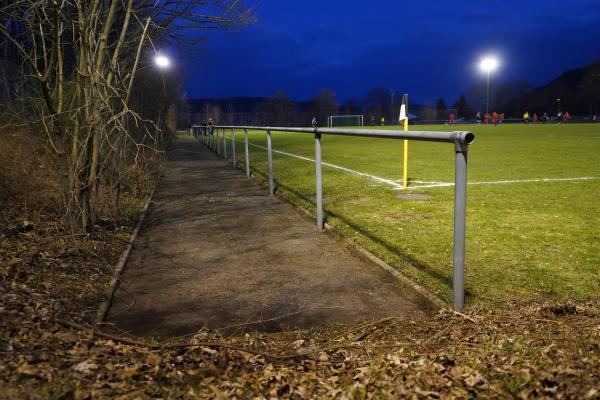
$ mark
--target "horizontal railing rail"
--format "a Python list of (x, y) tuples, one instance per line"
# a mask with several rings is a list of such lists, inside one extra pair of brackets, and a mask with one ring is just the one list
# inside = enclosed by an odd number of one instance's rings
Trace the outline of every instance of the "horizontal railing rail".
[(464, 276), (466, 232), (466, 210), (467, 164), (468, 146), (475, 141), (475, 136), (472, 132), (466, 131), (447, 132), (439, 131), (413, 131), (366, 129), (306, 127), (236, 126), (230, 125), (192, 125), (189, 132), (210, 149), (227, 159), (227, 143), (226, 130), (231, 132), (232, 163), (236, 167), (236, 155), (235, 132), (240, 130), (244, 131), (245, 159), (246, 176), (250, 177), (250, 167), (248, 131), (266, 131), (269, 190), (272, 196), (275, 192), (273, 169), (273, 159), (272, 132), (306, 133), (314, 135), (315, 142), (316, 204), (316, 210), (317, 230), (323, 231), (324, 227), (323, 208), (321, 139), (323, 135), (338, 135), (354, 137), (367, 137), (450, 143), (454, 145), (455, 159), (454, 231), (453, 240), (453, 302), (455, 309), (462, 311), (464, 307)]
[[(307, 127), (272, 127), (268, 126), (264, 127), (256, 126), (224, 126), (221, 125), (212, 127), (215, 129), (235, 129), (244, 130), (242, 129), (279, 132), (291, 132), (295, 133), (324, 134), (361, 137), (386, 138), (441, 142), (454, 143), (458, 141), (462, 143), (469, 144), (475, 140), (475, 135), (468, 131), (445, 132), (443, 131), (415, 131), (389, 130), (355, 128), (325, 128), (317, 127), (313, 128)], [(203, 127), (199, 125), (194, 127)]]

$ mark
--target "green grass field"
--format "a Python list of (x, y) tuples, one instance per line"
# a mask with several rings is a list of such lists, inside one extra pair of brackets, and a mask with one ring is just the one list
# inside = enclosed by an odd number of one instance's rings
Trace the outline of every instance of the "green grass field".
[[(501, 126), (463, 125), (455, 129), (472, 130), (478, 136), (469, 153), (469, 184), (468, 188), (466, 277), (467, 303), (483, 306), (497, 304), (507, 300), (586, 299), (600, 293), (600, 124), (556, 125), (510, 125)], [(407, 201), (398, 199), (399, 188), (324, 165), (324, 204), (328, 221), (344, 234), (418, 282), (450, 301), (452, 272), (453, 186), (418, 188), (419, 182), (454, 182), (454, 153), (452, 145), (411, 141), (409, 153), (409, 176), (411, 180), (411, 192), (432, 195), (429, 200)], [(402, 140), (353, 138), (324, 135), (323, 140), (323, 161), (400, 183), (402, 176)], [(274, 153), (274, 175), (280, 194), (314, 212), (314, 164), (309, 161)], [(311, 135), (273, 132), (274, 149), (314, 159), (314, 141)], [(250, 157), (255, 176), (264, 179), (267, 169), (266, 150), (251, 145)], [(250, 132), (250, 143), (266, 147), (265, 132)], [(243, 166), (243, 135), (239, 131), (236, 137), (238, 162)], [(593, 179), (531, 182), (497, 182), (582, 177)], [(410, 127), (414, 130), (454, 130), (445, 125)]]

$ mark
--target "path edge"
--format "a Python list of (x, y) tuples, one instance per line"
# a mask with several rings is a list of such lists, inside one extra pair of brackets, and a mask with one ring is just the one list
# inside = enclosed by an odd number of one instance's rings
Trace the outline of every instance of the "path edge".
[[(340, 231), (333, 226), (325, 222), (324, 225), (326, 232), (331, 234), (342, 241), (359, 255), (374, 263), (401, 283), (411, 288), (440, 310), (445, 309), (451, 309), (451, 305), (438, 296), (430, 290), (419, 284), (402, 272), (384, 261), (371, 252), (367, 250), (350, 238), (346, 236)], [(288, 204), (302, 216), (314, 221), (316, 217), (311, 211), (285, 196), (282, 192), (275, 190), (274, 197), (283, 202)], [(259, 182), (264, 188), (266, 181), (251, 173), (249, 179)], [(226, 167), (230, 167), (243, 172), (241, 162), (235, 166), (231, 165), (228, 159), (223, 161), (225, 161)], [(208, 147), (198, 140), (199, 143), (220, 160), (224, 159), (216, 154)], [(278, 184), (275, 184), (276, 189)]]
[[(331, 234), (359, 253), (359, 255), (369, 260), (385, 271), (390, 274), (400, 282), (410, 287), (433, 304), (438, 310), (447, 309), (451, 309), (451, 305), (438, 296), (430, 290), (414, 281), (414, 280), (396, 268), (395, 268), (345, 235), (335, 227), (325, 222), (324, 225), (326, 232)], [(289, 204), (303, 216), (314, 222), (316, 216), (309, 210), (284, 195), (283, 193), (276, 190), (275, 197), (285, 203)], [(253, 175), (249, 179), (254, 179), (264, 185), (265, 181)]]
[(119, 285), (121, 277), (126, 265), (140, 230), (142, 226), (155, 193), (158, 182), (150, 194), (149, 198), (143, 208), (137, 224), (128, 241), (126, 247), (123, 251), (114, 269), (113, 276), (106, 291), (104, 293), (104, 300), (101, 304), (96, 314), (94, 326), (96, 326), (103, 323), (112, 304), (115, 292)]

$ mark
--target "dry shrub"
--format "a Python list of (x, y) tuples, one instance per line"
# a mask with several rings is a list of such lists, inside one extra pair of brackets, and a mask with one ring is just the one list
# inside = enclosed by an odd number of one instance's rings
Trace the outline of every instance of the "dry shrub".
[[(18, 220), (26, 219), (35, 223), (41, 215), (52, 215), (55, 221), (62, 220), (65, 210), (65, 206), (61, 183), (61, 164), (44, 135), (15, 127), (10, 127), (0, 134), (0, 225), (12, 225)], [(98, 203), (98, 224), (126, 225), (137, 218), (139, 212), (155, 184), (157, 171), (163, 160), (163, 156), (151, 151), (140, 153), (133, 164), (126, 165), (120, 176), (120, 180), (108, 170), (100, 189)]]
[(61, 211), (61, 194), (59, 164), (52, 157), (41, 137), (23, 129), (9, 128), (0, 133), (0, 218), (5, 219), (14, 218), (17, 214), (21, 216), (29, 216), (41, 213), (52, 213)]
[(112, 225), (127, 225), (139, 217), (139, 212), (148, 198), (156, 182), (156, 174), (160, 161), (151, 166), (146, 162), (141, 162), (129, 165), (124, 168), (119, 177), (105, 177), (104, 184), (100, 187), (98, 209), (99, 222), (108, 223)]

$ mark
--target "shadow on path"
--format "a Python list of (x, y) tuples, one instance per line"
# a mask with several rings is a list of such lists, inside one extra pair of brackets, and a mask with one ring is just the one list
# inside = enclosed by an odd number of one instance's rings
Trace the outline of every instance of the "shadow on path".
[(305, 328), (337, 322), (349, 324), (365, 320), (394, 316), (416, 319), (427, 317), (434, 307), (411, 288), (403, 286), (393, 277), (351, 250), (341, 241), (330, 235), (316, 232), (313, 223), (297, 213), (292, 206), (268, 194), (259, 182), (249, 179), (197, 142), (179, 141), (175, 146), (156, 192), (144, 225), (136, 242), (107, 321), (135, 335), (168, 336), (193, 333), (204, 327), (239, 333), (239, 327), (227, 328), (241, 324), (245, 329), (276, 331), (291, 328)]

